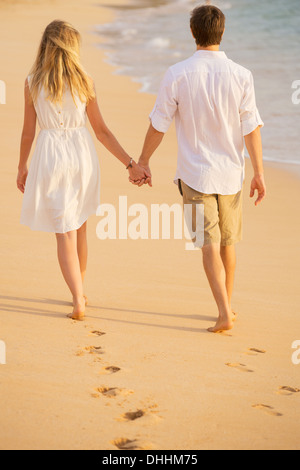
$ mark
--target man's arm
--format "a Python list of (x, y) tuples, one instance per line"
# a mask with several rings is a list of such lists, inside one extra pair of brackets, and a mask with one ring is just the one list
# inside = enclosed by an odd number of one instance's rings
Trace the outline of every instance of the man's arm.
[(253, 132), (245, 136), (245, 142), (252, 164), (254, 172), (254, 176), (251, 183), (250, 197), (252, 198), (255, 194), (256, 189), (258, 192), (258, 197), (255, 203), (256, 207), (266, 196), (266, 186), (264, 176), (263, 156), (262, 141), (261, 136), (260, 127), (253, 131)]
[[(163, 139), (165, 134), (158, 131), (154, 128), (152, 124), (151, 124), (148, 130), (145, 140), (141, 156), (138, 163), (146, 172), (152, 174), (150, 169), (149, 164), (150, 159), (161, 143)], [(149, 184), (152, 188), (152, 178), (147, 178), (144, 184)], [(141, 187), (141, 183), (134, 183), (140, 185)]]

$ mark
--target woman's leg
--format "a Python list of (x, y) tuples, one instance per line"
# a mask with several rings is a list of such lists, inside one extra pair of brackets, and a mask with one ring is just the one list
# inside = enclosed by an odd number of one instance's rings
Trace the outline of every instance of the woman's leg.
[(72, 294), (74, 307), (72, 318), (77, 319), (82, 319), (85, 309), (85, 302), (83, 296), (83, 288), (80, 265), (77, 250), (77, 231), (73, 231), (63, 234), (56, 234), (58, 255), (59, 262), (63, 276)]
[(77, 250), (80, 266), (82, 281), (83, 283), (86, 274), (87, 266), (88, 251), (87, 238), (87, 222), (78, 230), (77, 231)]
[[(82, 281), (83, 285), (84, 284), (85, 274), (86, 276), (87, 264), (88, 253), (87, 236), (87, 222), (78, 230), (77, 231), (77, 250), (80, 266)], [(84, 295), (86, 305), (88, 305), (88, 298)]]

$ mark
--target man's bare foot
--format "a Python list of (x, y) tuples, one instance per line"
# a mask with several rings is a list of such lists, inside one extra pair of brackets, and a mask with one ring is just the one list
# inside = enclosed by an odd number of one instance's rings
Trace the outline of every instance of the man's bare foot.
[(211, 328), (208, 329), (208, 331), (212, 333), (216, 333), (224, 331), (228, 331), (232, 329), (234, 326), (233, 321), (229, 320), (224, 320), (219, 318), (215, 326)]

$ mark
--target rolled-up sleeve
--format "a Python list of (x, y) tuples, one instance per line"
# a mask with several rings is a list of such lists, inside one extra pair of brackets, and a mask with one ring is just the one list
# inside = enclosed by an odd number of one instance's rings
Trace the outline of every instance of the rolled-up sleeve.
[(149, 117), (153, 127), (158, 131), (165, 134), (168, 130), (178, 109), (178, 98), (177, 83), (175, 79), (171, 69), (169, 69), (164, 78), (161, 84), (155, 106)]
[(246, 81), (244, 91), (243, 99), (240, 108), (240, 116), (243, 136), (249, 135), (251, 133), (258, 127), (263, 127), (264, 125), (257, 108), (253, 76), (251, 72), (248, 81)]

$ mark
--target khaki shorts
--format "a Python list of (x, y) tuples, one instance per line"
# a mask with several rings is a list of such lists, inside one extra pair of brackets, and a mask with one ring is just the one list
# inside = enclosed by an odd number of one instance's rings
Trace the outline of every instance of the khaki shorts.
[[(234, 195), (221, 195), (215, 194), (209, 195), (198, 192), (188, 186), (182, 181), (179, 180), (179, 189), (183, 197), (184, 204), (204, 204), (204, 246), (215, 243), (224, 246), (234, 245), (242, 240), (242, 201), (243, 190)], [(193, 211), (193, 231), (196, 231), (196, 222), (194, 219), (197, 211)]]

